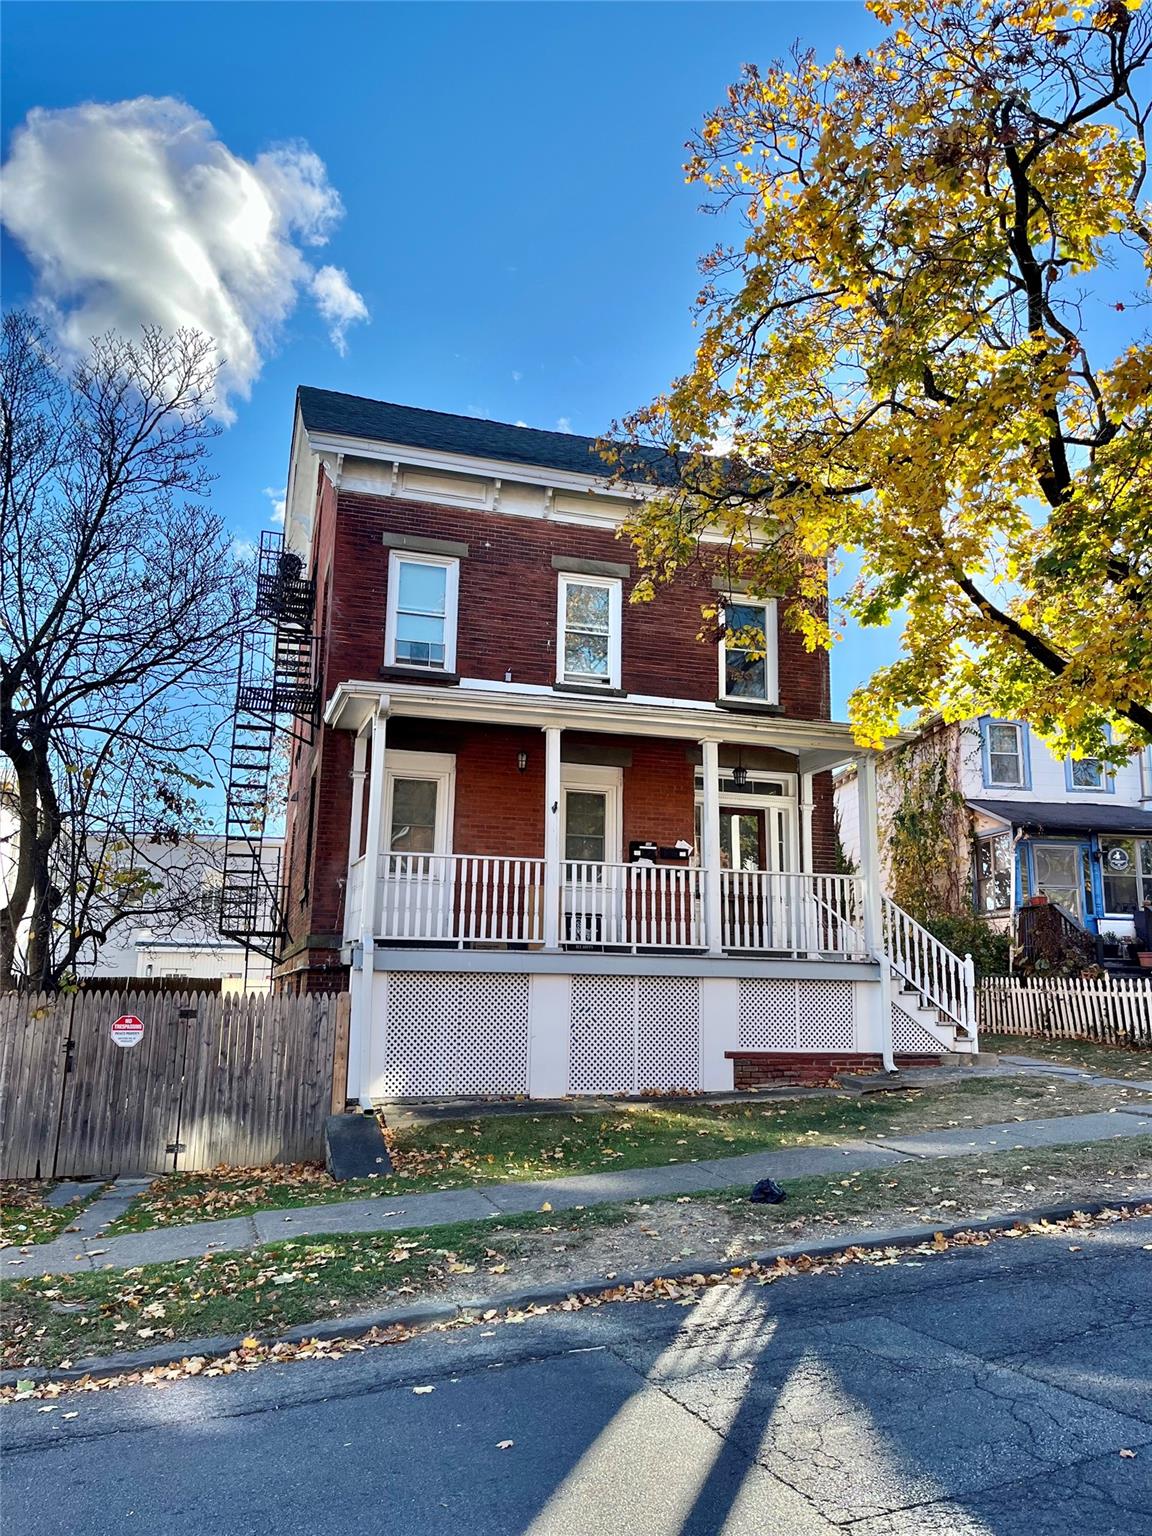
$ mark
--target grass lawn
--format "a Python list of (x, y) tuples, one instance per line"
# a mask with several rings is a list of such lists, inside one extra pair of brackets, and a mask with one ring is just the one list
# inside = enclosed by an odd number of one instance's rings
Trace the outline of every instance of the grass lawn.
[(560, 1213), (543, 1213), (401, 1233), (297, 1239), (256, 1250), (134, 1269), (10, 1280), (2, 1286), (4, 1366), (49, 1365), (162, 1340), (232, 1333), (253, 1334), (422, 1296), (439, 1295), (458, 1300), (509, 1293), (532, 1283), (572, 1282), (686, 1262), (735, 1263), (782, 1243), (833, 1236), (850, 1241), (863, 1230), (921, 1223), (941, 1224), (1064, 1201), (1143, 1193), (1152, 1188), (1152, 1137), (908, 1165), (832, 1179), (792, 1181), (787, 1203), (772, 1207), (750, 1205), (746, 1193), (703, 1194)]
[(601, 1114), (545, 1115), (521, 1113), (434, 1124), (389, 1133), (397, 1172), (391, 1177), (334, 1184), (319, 1166), (304, 1165), (169, 1175), (156, 1180), (109, 1230), (109, 1234), (371, 1195), (386, 1197), (468, 1185), (535, 1180), (604, 1169), (645, 1167), (800, 1145), (821, 1145), (861, 1136), (876, 1137), (935, 1128), (961, 1127), (1110, 1109), (1130, 1101), (1152, 1105), (1152, 1095), (1038, 1077), (955, 1079), (935, 1088), (885, 1093), (767, 1101), (754, 1098), (716, 1105), (693, 1101), (667, 1105), (634, 1102)]
[[(80, 1199), (58, 1209), (45, 1205), (45, 1197), (55, 1186), (53, 1181), (30, 1181), (0, 1180), (0, 1247), (11, 1245), (21, 1246), (49, 1242), (72, 1223), (89, 1200)], [(92, 1199), (102, 1186), (95, 1183), (92, 1187)]]
[(980, 1049), (1004, 1055), (1022, 1056), (1079, 1068), (1096, 1074), (1133, 1080), (1152, 1080), (1152, 1047), (1133, 1047), (1078, 1040), (1057, 1040), (1044, 1037), (994, 1034), (981, 1032)]

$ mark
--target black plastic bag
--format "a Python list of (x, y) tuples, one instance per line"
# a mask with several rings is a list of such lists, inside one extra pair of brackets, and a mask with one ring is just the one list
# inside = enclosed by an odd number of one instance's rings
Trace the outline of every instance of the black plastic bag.
[(788, 1197), (786, 1191), (771, 1178), (765, 1178), (758, 1182), (752, 1189), (750, 1197), (752, 1203), (765, 1204), (775, 1204), (785, 1201)]

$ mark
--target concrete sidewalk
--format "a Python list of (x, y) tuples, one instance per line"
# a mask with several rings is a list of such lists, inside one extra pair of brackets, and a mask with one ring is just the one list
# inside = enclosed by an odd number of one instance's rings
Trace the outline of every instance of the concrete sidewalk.
[(101, 1231), (120, 1215), (148, 1180), (118, 1181), (80, 1215), (77, 1231), (45, 1244), (5, 1250), (0, 1260), (4, 1278), (118, 1268), (200, 1257), (212, 1252), (241, 1250), (297, 1237), (396, 1231), (538, 1211), (545, 1202), (555, 1210), (745, 1187), (768, 1175), (781, 1181), (819, 1175), (839, 1176), (919, 1160), (1064, 1145), (1152, 1134), (1152, 1115), (1122, 1110), (958, 1129), (940, 1130), (874, 1140), (856, 1139), (830, 1146), (792, 1148), (639, 1169), (592, 1173), (540, 1181), (390, 1196), (385, 1185), (379, 1196), (329, 1204), (259, 1212), (253, 1215), (103, 1238)]

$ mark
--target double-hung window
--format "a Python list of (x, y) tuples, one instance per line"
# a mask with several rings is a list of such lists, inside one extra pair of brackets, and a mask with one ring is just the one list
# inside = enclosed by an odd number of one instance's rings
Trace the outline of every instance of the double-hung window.
[(976, 906), (980, 913), (991, 913), (1008, 909), (1011, 904), (1011, 866), (1013, 851), (1011, 835), (1007, 832), (977, 839), (976, 846)]
[(723, 637), (720, 643), (720, 692), (722, 698), (755, 701), (774, 704), (778, 702), (777, 618), (775, 599), (760, 601), (732, 598), (724, 603), (721, 615)]
[(456, 638), (459, 565), (457, 559), (394, 551), (390, 554), (385, 649), (385, 663), (437, 672), (454, 672), (456, 663)]
[(1026, 748), (1024, 737), (1024, 728), (1020, 722), (989, 720), (984, 722), (985, 787), (1028, 788)]
[(620, 682), (621, 583), (618, 579), (560, 574), (558, 589), (557, 682), (594, 687), (619, 688)]

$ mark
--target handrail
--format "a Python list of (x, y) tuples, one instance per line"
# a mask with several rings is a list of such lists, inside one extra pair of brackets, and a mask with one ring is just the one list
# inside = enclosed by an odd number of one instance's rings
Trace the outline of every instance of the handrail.
[(878, 957), (920, 995), (926, 1006), (933, 1008), (975, 1039), (976, 1023), (974, 966), (970, 955), (961, 958), (885, 895), (882, 899), (881, 945), (882, 954)]

